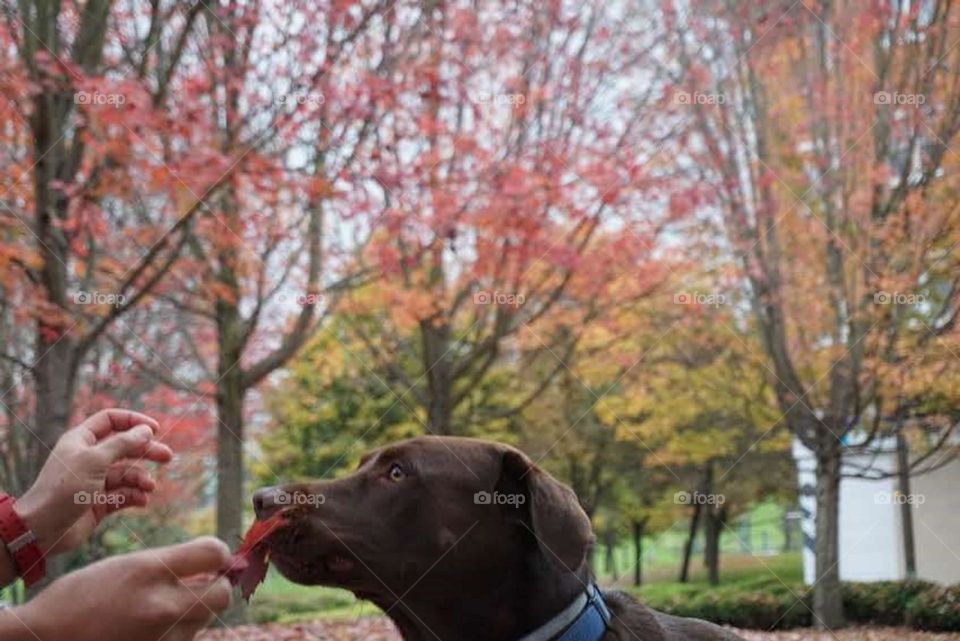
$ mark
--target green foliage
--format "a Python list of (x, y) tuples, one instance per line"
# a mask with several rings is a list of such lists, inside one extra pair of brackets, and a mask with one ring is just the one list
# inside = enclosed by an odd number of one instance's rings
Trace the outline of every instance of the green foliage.
[(335, 323), (317, 337), (289, 367), (287, 377), (266, 394), (266, 403), (272, 418), (272, 425), (260, 444), (263, 453), (252, 466), (254, 475), (259, 481), (270, 484), (331, 476), (341, 470), (351, 468), (365, 451), (384, 443), (420, 434), (423, 430), (422, 425), (403, 400), (398, 398), (379, 377), (365, 367), (354, 355), (359, 348), (353, 349), (344, 343)]
[(101, 559), (144, 549), (163, 546), (181, 542), (190, 538), (190, 534), (181, 527), (162, 510), (149, 511), (145, 510), (110, 517), (100, 524), (89, 539), (78, 548), (63, 555), (61, 561), (65, 570), (70, 571), (79, 569)]
[(679, 616), (701, 618), (718, 624), (750, 629), (787, 629), (809, 626), (811, 617), (809, 609), (810, 596), (805, 589), (798, 593), (759, 591), (736, 592), (732, 591), (705, 592), (691, 598), (678, 598), (662, 603), (648, 603), (651, 607)]
[(848, 618), (859, 623), (882, 625), (901, 625), (906, 619), (906, 608), (916, 597), (937, 587), (935, 584), (923, 581), (879, 581), (877, 582), (852, 582), (842, 584), (842, 590), (845, 613)]
[(808, 601), (807, 589), (802, 585), (802, 568), (797, 554), (786, 554), (764, 559), (760, 566), (754, 565), (747, 567), (724, 569), (722, 575), (726, 581), (719, 586), (711, 586), (705, 581), (686, 583), (656, 583), (633, 589), (634, 594), (646, 605), (674, 615), (700, 618), (737, 627), (763, 629), (785, 629), (809, 625), (810, 612), (801, 601)]
[[(778, 428), (780, 415), (773, 400), (769, 377), (757, 355), (763, 352), (748, 328), (740, 324), (723, 309), (709, 315), (687, 314), (677, 308), (678, 316), (669, 333), (643, 351), (643, 366), (632, 369), (630, 376), (612, 378), (618, 384), (601, 388), (609, 391), (596, 406), (597, 420), (617, 433), (620, 438), (638, 443), (645, 469), (662, 468), (669, 472), (657, 497), (648, 497), (643, 511), (649, 518), (650, 531), (659, 531), (690, 515), (690, 507), (674, 500), (677, 490), (723, 494), (725, 518), (734, 518), (765, 497), (791, 501), (796, 479), (786, 431)], [(705, 486), (710, 468), (710, 487)]]
[[(381, 445), (426, 433), (425, 415), (413, 397), (416, 391), (402, 386), (372, 370), (364, 361), (368, 356), (343, 319), (335, 319), (302, 350), (286, 369), (286, 376), (263, 394), (272, 421), (259, 440), (261, 454), (250, 464), (254, 479), (259, 485), (336, 476), (338, 472), (353, 468), (363, 453)], [(506, 370), (492, 368), (480, 383), (473, 387), (454, 419), (459, 434), (514, 442), (509, 425), (503, 420), (471, 421), (473, 414), (487, 415), (498, 409), (515, 384), (514, 377)], [(416, 362), (418, 354), (411, 352), (404, 359)], [(353, 324), (367, 321), (350, 319)]]
[(925, 630), (960, 632), (960, 583), (946, 587), (933, 587), (920, 593), (906, 605), (906, 622), (912, 627)]
[[(803, 585), (798, 576), (781, 576), (772, 569), (764, 574), (755, 571), (738, 577), (732, 582), (713, 587), (700, 583), (681, 584), (675, 583), (649, 585), (634, 590), (635, 595), (648, 606), (674, 615), (700, 618), (745, 629), (785, 629), (809, 626), (813, 623), (811, 613), (812, 592), (809, 586)], [(945, 587), (922, 581), (883, 581), (870, 583), (854, 582), (841, 584), (844, 608), (849, 623), (860, 625), (906, 626), (930, 631), (960, 631), (960, 585)]]

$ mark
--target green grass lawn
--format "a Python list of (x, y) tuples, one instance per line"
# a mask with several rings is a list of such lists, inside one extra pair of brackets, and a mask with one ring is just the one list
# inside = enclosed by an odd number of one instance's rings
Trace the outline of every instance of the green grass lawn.
[[(773, 558), (781, 555), (784, 542), (782, 520), (784, 511), (783, 507), (769, 500), (758, 504), (728, 524), (721, 536), (721, 564), (735, 571), (738, 566), (750, 566), (760, 559)], [(645, 582), (673, 581), (677, 577), (683, 548), (686, 541), (688, 524), (686, 520), (681, 520), (668, 530), (644, 538), (643, 573)], [(614, 550), (615, 569), (607, 567), (606, 549), (599, 545), (594, 550), (593, 565), (599, 578), (608, 584), (625, 585), (631, 581), (634, 568), (634, 550), (630, 541), (622, 540)], [(695, 576), (702, 574), (702, 556), (703, 542), (702, 529), (695, 543), (690, 573)], [(795, 545), (799, 540), (799, 533), (795, 532)]]
[(684, 584), (675, 580), (661, 581), (653, 581), (637, 588), (631, 586), (626, 588), (643, 601), (659, 602), (672, 597), (686, 595), (692, 596), (708, 590), (716, 592), (754, 590), (772, 592), (790, 591), (798, 594), (803, 585), (800, 552), (796, 552), (768, 557), (756, 557), (748, 555), (729, 555), (725, 558), (721, 555), (720, 585), (716, 586), (708, 585), (706, 574), (699, 559), (694, 559), (692, 565), (691, 580)]
[(323, 618), (347, 618), (379, 614), (380, 610), (368, 602), (360, 601), (347, 591), (333, 588), (306, 586), (290, 583), (271, 568), (266, 579), (251, 600), (250, 609), (252, 621), (259, 623), (270, 622), (284, 623)]

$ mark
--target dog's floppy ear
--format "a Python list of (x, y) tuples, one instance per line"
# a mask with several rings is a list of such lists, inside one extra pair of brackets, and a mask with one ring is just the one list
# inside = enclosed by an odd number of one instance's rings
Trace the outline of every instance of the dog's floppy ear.
[(594, 541), (590, 521), (572, 490), (535, 465), (529, 458), (517, 450), (504, 448), (499, 487), (523, 490), (530, 518), (529, 528), (537, 540), (542, 552), (547, 559), (571, 571), (575, 571), (581, 567)]

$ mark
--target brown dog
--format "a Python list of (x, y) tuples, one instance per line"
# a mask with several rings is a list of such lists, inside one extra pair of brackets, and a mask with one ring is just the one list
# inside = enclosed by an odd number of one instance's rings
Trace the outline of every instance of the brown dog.
[[(406, 641), (492, 641), (586, 639), (591, 635), (574, 634), (573, 625), (595, 623), (601, 627), (593, 639), (648, 641), (691, 639), (698, 641), (734, 640), (740, 638), (720, 627), (704, 621), (674, 617), (651, 610), (622, 592), (604, 593), (605, 608), (593, 608), (583, 596), (594, 583), (586, 559), (594, 539), (588, 519), (571, 490), (534, 465), (522, 452), (504, 445), (472, 439), (428, 436), (405, 441), (366, 454), (353, 474), (337, 480), (260, 489), (253, 498), (260, 519), (284, 509), (291, 523), (268, 538), (272, 561), (283, 575), (296, 583), (343, 587), (381, 607), (393, 620)], [(566, 613), (594, 619), (564, 619)]]

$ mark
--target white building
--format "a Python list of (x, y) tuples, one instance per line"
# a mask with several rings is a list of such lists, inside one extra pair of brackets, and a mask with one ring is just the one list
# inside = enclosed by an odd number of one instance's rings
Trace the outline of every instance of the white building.
[[(840, 489), (839, 530), (840, 578), (844, 581), (898, 580), (906, 577), (901, 521), (901, 502), (907, 501), (912, 508), (917, 578), (948, 584), (960, 582), (960, 460), (955, 460), (937, 470), (911, 478), (911, 495), (905, 498), (897, 490), (896, 476), (878, 480), (843, 478)], [(802, 518), (804, 579), (809, 585), (815, 581), (815, 562), (814, 551), (816, 502), (815, 498), (816, 462), (811, 452), (795, 439), (792, 447), (798, 470)], [(848, 453), (844, 458), (844, 473), (853, 473), (866, 467), (892, 473), (896, 470), (895, 442), (891, 440), (876, 444), (870, 453)]]

